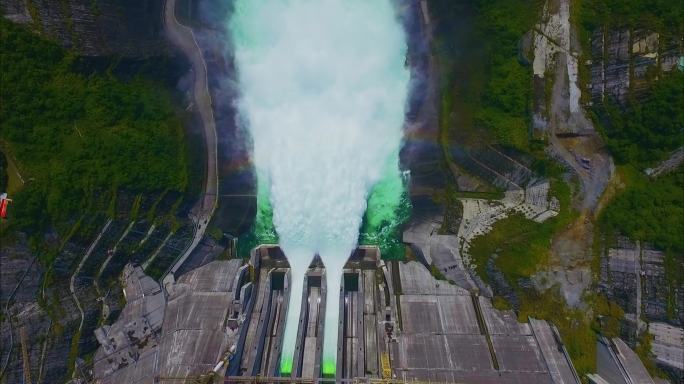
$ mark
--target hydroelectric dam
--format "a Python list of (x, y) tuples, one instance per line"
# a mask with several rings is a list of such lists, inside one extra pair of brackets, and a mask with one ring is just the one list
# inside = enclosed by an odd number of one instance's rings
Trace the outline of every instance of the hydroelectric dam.
[[(94, 358), (93, 375), (96, 383), (251, 383), (414, 382), (474, 383), (580, 383), (555, 326), (545, 321), (530, 318), (524, 323), (519, 322), (514, 312), (494, 309), (490, 298), (435, 277), (422, 256), (408, 261), (383, 261), (377, 247), (358, 247), (352, 253), (343, 269), (338, 305), (331, 307), (326, 301), (326, 273), (318, 257), (308, 266), (302, 291), (292, 291), (290, 267), (285, 254), (278, 245), (262, 245), (252, 250), (249, 259), (214, 260), (184, 273), (163, 289), (137, 266), (127, 265), (122, 278), (127, 303), (116, 323), (97, 329), (96, 336), (101, 345)], [(291, 309), (289, 297), (300, 296), (302, 305), (298, 313), (296, 344), (289, 372), (282, 370), (282, 349), (286, 316)], [(323, 342), (325, 315), (329, 310), (338, 314), (336, 356), (331, 373), (324, 372)]]
[[(249, 273), (252, 280), (245, 276), (237, 278), (243, 283), (240, 289), (243, 321), (235, 350), (228, 362), (227, 382), (240, 382), (239, 377), (289, 378), (296, 382), (304, 380), (333, 379), (337, 382), (363, 379), (406, 380), (476, 383), (486, 382), (509, 383), (575, 383), (576, 375), (554, 326), (545, 321), (533, 319), (520, 324), (512, 312), (494, 309), (490, 300), (433, 276), (423, 261), (383, 261), (377, 247), (358, 247), (353, 251), (344, 267), (339, 303), (335, 308), (326, 305), (326, 272), (319, 258), (315, 258), (307, 270), (302, 292), (291, 292), (289, 264), (281, 248), (274, 245), (264, 245), (253, 250), (245, 274)], [(300, 296), (302, 304), (299, 316), (295, 353), (289, 372), (283, 372), (280, 359), (285, 320), (287, 316), (289, 297)], [(338, 325), (337, 360), (331, 374), (324, 372), (323, 333), (326, 311), (337, 311), (339, 320)]]
[[(212, 259), (197, 251), (159, 285), (136, 266), (128, 265), (122, 278), (127, 303), (116, 323), (99, 328), (95, 333), (101, 346), (95, 356), (93, 374), (96, 383), (384, 382), (541, 383), (580, 383), (553, 324), (531, 318), (521, 324), (512, 311), (498, 311), (477, 289), (452, 283), (434, 271), (434, 262), (413, 251), (406, 261), (384, 261), (378, 247), (358, 246), (361, 226), (395, 222), (406, 188), (399, 165), (412, 78), (410, 57), (400, 12), (391, 0), (294, 0), (282, 2), (236, 0), (232, 12), (220, 28), (226, 29), (237, 78), (215, 80), (212, 85), (228, 83), (236, 88), (212, 96), (236, 93), (236, 100), (212, 99), (216, 103), (232, 103), (240, 126), (252, 139), (251, 157), (256, 177), (256, 228), (270, 227), (279, 245), (260, 245), (246, 258)], [(201, 45), (212, 39), (202, 36), (193, 42)], [(435, 245), (433, 259), (444, 249)]]

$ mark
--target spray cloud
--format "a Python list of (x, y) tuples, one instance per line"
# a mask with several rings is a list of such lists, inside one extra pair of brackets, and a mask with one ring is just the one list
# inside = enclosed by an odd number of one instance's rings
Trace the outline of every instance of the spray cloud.
[(242, 120), (248, 124), (254, 143), (254, 159), (260, 184), (267, 186), (273, 213), (273, 221), (283, 250), (291, 265), (292, 287), (281, 360), (281, 371), (291, 370), (301, 302), (303, 277), (314, 255), (319, 254), (326, 268), (327, 291), (322, 372), (326, 374), (334, 373), (336, 361), (339, 295), (343, 265), (356, 245), (369, 193), (377, 182), (387, 177), (387, 172), (398, 174), (398, 153), (401, 142), (405, 102), (410, 72), (405, 66), (406, 43), (403, 29), (397, 20), (390, 0), (287, 0), (281, 1), (237, 0), (229, 25), (234, 45), (241, 95), (238, 106)]

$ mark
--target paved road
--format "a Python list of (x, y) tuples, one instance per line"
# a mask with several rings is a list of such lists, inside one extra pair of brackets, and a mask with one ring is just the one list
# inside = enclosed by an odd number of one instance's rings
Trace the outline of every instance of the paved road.
[(206, 63), (202, 57), (202, 53), (191, 29), (179, 23), (175, 16), (175, 10), (176, 0), (166, 0), (164, 12), (164, 22), (166, 34), (170, 41), (180, 49), (191, 62), (194, 75), (193, 95), (195, 107), (199, 113), (202, 121), (206, 147), (207, 160), (205, 178), (203, 189), (203, 196), (193, 209), (193, 218), (195, 222), (195, 230), (193, 239), (190, 245), (172, 267), (169, 273), (175, 273), (200, 242), (217, 204), (218, 181), (217, 168), (217, 137), (211, 97), (208, 86)]

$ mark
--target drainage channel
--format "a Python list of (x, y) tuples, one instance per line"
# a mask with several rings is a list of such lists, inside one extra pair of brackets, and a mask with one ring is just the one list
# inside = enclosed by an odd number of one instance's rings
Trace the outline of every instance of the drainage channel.
[(303, 297), (299, 323), (297, 342), (295, 348), (295, 355), (294, 368), (292, 374), (292, 378), (301, 378), (312, 379), (320, 376), (322, 347), (323, 339), (323, 320), (325, 316), (325, 277), (321, 268), (314, 268), (309, 270), (306, 276), (305, 285), (306, 289), (302, 293)]

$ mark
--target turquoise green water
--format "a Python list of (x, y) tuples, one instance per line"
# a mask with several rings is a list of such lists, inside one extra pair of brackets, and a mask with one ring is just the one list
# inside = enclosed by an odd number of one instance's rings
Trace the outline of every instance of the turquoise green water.
[(407, 182), (397, 168), (395, 163), (387, 167), (384, 178), (374, 186), (367, 201), (367, 207), (359, 237), (359, 243), (363, 245), (374, 245), (379, 246), (383, 259), (402, 259), (404, 255), (404, 246), (402, 242), (402, 226), (410, 216), (411, 210), (410, 200), (408, 195), (406, 186)]
[(280, 372), (281, 376), (287, 376), (291, 375), (292, 370), (293, 366), (293, 357), (291, 356), (281, 356)]
[(268, 183), (267, 179), (263, 177), (259, 177), (257, 187), (257, 207), (255, 221), (250, 232), (243, 234), (238, 238), (237, 251), (239, 257), (245, 258), (249, 257), (250, 251), (255, 247), (261, 244), (277, 244), (279, 239), (273, 221), (273, 208), (270, 200)]
[(257, 209), (254, 228), (254, 235), (258, 242), (258, 244), (276, 244), (278, 241), (278, 236), (273, 221), (273, 208), (270, 201), (268, 181), (262, 177), (258, 177), (257, 196)]
[[(374, 245), (379, 247), (383, 258), (394, 260), (404, 258), (404, 246), (402, 242), (402, 225), (410, 218), (411, 206), (406, 186), (407, 181), (403, 177), (399, 171), (390, 169), (382, 180), (374, 186), (367, 201), (367, 208), (359, 236), (359, 245)], [(248, 257), (251, 249), (260, 244), (278, 244), (278, 236), (273, 221), (273, 209), (269, 198), (268, 189), (263, 181), (258, 184), (257, 209), (255, 223), (251, 232), (244, 235), (238, 241), (246, 246), (240, 246), (240, 257)]]

